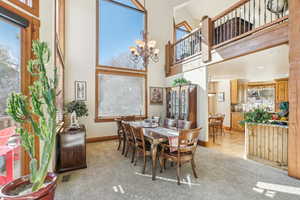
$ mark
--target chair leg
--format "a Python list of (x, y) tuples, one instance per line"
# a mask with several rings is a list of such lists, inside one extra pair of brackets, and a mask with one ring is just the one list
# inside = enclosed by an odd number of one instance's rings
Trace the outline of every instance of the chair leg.
[(145, 174), (146, 165), (147, 159), (145, 154), (143, 155), (144, 159), (144, 163), (143, 167), (142, 174)]
[(163, 163), (164, 170), (166, 170), (166, 158), (165, 160), (164, 158)]
[(126, 145), (126, 140), (124, 136), (123, 141), (123, 146), (122, 155), (126, 154), (125, 153)]
[(129, 150), (130, 144), (131, 143), (127, 142), (127, 146), (126, 150), (125, 157), (127, 157)]
[(139, 156), (139, 151), (137, 150), (135, 159), (134, 166), (138, 165), (137, 164), (137, 163)]
[(181, 162), (177, 161), (177, 184), (180, 185), (180, 163)]
[(119, 151), (121, 146), (122, 140), (122, 139), (119, 134), (119, 142), (117, 150)]
[(194, 175), (195, 178), (198, 178), (196, 171), (196, 167), (194, 159), (194, 157), (191, 161), (192, 168)]
[(161, 157), (159, 157), (160, 169), (160, 173), (164, 172), (163, 171), (164, 165), (164, 161), (165, 159)]
[(131, 163), (135, 163), (134, 162), (136, 151), (136, 147), (132, 145), (132, 150), (133, 150), (132, 154), (132, 158)]

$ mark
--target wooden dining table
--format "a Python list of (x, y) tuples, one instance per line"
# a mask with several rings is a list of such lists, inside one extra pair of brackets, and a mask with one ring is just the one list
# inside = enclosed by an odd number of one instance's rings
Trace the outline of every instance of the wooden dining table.
[(142, 128), (144, 129), (144, 133), (145, 139), (149, 141), (151, 144), (152, 164), (152, 180), (155, 180), (156, 178), (157, 157), (157, 149), (159, 144), (164, 142), (168, 142), (168, 137), (180, 136), (179, 135), (179, 131), (171, 129), (164, 128), (162, 127), (158, 127), (158, 125), (152, 125), (148, 123), (146, 123), (142, 121), (140, 121), (135, 122), (129, 122), (131, 126), (136, 127)]

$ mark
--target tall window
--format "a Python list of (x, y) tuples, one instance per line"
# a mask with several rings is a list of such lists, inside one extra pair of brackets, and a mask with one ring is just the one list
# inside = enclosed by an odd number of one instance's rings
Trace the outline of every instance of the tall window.
[(130, 54), (129, 47), (135, 45), (135, 41), (142, 38), (141, 34), (144, 30), (145, 24), (145, 11), (140, 3), (136, 0), (98, 0), (98, 46), (96, 78), (96, 121), (110, 121), (117, 117), (133, 115), (140, 116), (146, 116), (146, 86), (147, 74), (142, 62), (136, 63), (130, 60)]
[(192, 29), (189, 24), (185, 21), (184, 21), (176, 25), (175, 26), (175, 39), (176, 41), (181, 39), (191, 32)]
[(10, 117), (8, 117), (6, 112), (7, 104), (7, 100), (10, 93), (14, 92), (18, 93), (21, 92), (21, 32), (22, 28), (15, 24), (0, 17), (0, 86), (0, 146), (1, 150), (0, 161), (0, 179), (0, 185), (4, 184), (16, 177), (20, 176), (20, 150), (19, 145), (18, 138), (15, 134), (15, 128)]

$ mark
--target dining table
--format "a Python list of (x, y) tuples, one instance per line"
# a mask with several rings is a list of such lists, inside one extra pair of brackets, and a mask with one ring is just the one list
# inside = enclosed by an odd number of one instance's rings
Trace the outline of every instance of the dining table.
[(179, 135), (179, 131), (174, 129), (170, 129), (162, 127), (161, 128), (158, 124), (145, 122), (143, 121), (136, 121), (134, 122), (129, 122), (131, 126), (136, 127), (143, 128), (144, 130), (144, 136), (146, 140), (150, 142), (151, 146), (152, 167), (152, 180), (155, 180), (156, 178), (157, 157), (157, 153), (158, 145), (161, 143), (168, 142), (170, 136), (171, 137), (178, 137)]

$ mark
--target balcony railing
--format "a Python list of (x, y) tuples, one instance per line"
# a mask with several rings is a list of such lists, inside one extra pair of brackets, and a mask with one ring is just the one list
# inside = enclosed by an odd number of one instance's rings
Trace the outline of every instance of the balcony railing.
[(171, 45), (170, 41), (166, 47), (166, 52), (168, 52), (166, 57), (168, 63), (165, 65), (171, 66), (175, 65), (191, 58), (192, 57), (199, 55), (201, 52), (201, 31), (200, 29), (196, 29), (181, 39), (172, 44)]
[[(232, 41), (246, 36), (250, 34), (258, 31), (272, 26), (287, 20), (288, 18), (288, 14), (287, 7), (286, 9), (283, 4), (285, 2), (281, 0), (275, 0), (271, 1), (267, 0), (242, 0), (237, 3), (217, 16), (212, 19), (213, 27), (213, 44), (215, 48), (221, 45), (223, 45)], [(275, 14), (274, 10), (279, 11)], [(269, 10), (273, 10), (273, 13)]]

